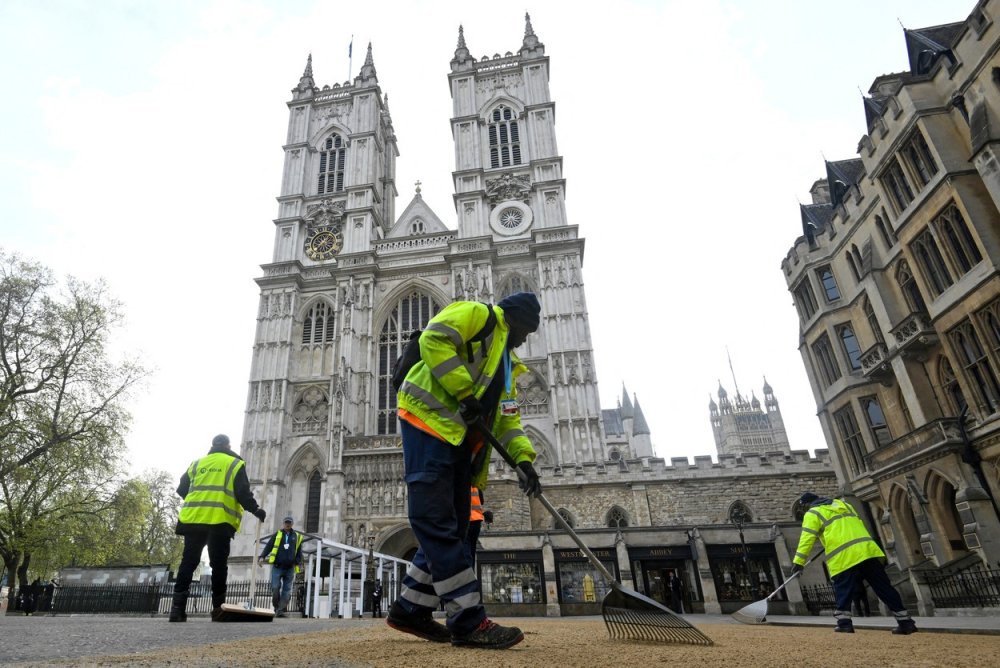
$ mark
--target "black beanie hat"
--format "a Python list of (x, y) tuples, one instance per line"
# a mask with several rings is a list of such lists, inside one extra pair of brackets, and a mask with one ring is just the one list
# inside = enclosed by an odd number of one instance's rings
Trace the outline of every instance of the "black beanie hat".
[(806, 492), (801, 495), (798, 501), (801, 507), (806, 508), (811, 504), (820, 498), (817, 495), (811, 492)]
[(540, 304), (535, 294), (530, 292), (519, 292), (508, 296), (501, 300), (497, 305), (504, 311), (504, 316), (507, 321), (513, 321), (533, 332), (538, 329), (540, 322)]

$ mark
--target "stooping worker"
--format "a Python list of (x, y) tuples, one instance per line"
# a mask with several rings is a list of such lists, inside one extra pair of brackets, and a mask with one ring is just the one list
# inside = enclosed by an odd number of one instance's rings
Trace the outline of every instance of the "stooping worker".
[(834, 616), (837, 621), (836, 632), (854, 633), (851, 608), (856, 588), (860, 581), (866, 581), (876, 594), (891, 610), (898, 625), (891, 633), (905, 635), (917, 632), (916, 625), (904, 607), (899, 593), (891, 584), (884, 567), (885, 555), (872, 537), (855, 509), (844, 500), (821, 498), (811, 492), (804, 492), (795, 505), (796, 519), (802, 522), (802, 533), (793, 561), (792, 574), (802, 571), (817, 537), (826, 553), (826, 561), (836, 597)]
[(258, 558), (258, 566), (263, 566), (264, 562), (272, 564), (271, 576), (272, 602), (276, 617), (286, 617), (293, 584), (295, 577), (301, 570), (302, 557), (301, 548), (305, 536), (293, 529), (294, 518), (290, 515), (283, 517), (283, 527), (265, 539), (263, 550)]
[(169, 622), (186, 622), (186, 605), (193, 573), (200, 561), (202, 552), (207, 544), (211, 574), (212, 602), (212, 621), (220, 621), (222, 617), (222, 606), (226, 598), (229, 553), (231, 540), (240, 526), (244, 509), (263, 522), (266, 517), (265, 511), (260, 508), (251, 491), (243, 459), (231, 450), (229, 437), (221, 433), (215, 437), (207, 455), (194, 461), (182, 475), (177, 492), (184, 500), (179, 515), (175, 533), (184, 537), (184, 548), (175, 583)]
[[(474, 427), (483, 420), (498, 440), (505, 445), (524, 476), (521, 487), (530, 496), (541, 492), (539, 477), (532, 464), (536, 453), (522, 429), (516, 399), (516, 375), (526, 370), (512, 351), (540, 326), (540, 305), (534, 293), (516, 293), (501, 300), (494, 308), (478, 302), (455, 301), (433, 317), (419, 339), (420, 359), (409, 371), (398, 392), (398, 412), (404, 452), (404, 470), (408, 494), (408, 519), (420, 545), (404, 578), (402, 591), (387, 613), (389, 627), (429, 640), (464, 646), (499, 649), (509, 648), (524, 639), (520, 628), (497, 625), (488, 618), (481, 601), (480, 584), (468, 557), (466, 541), (470, 512), (470, 487), (485, 488), (491, 449)], [(431, 613), (443, 603), (447, 616), (447, 627), (435, 621)], [(479, 334), (490, 320), (490, 308), (496, 323), (488, 336), (479, 341)]]

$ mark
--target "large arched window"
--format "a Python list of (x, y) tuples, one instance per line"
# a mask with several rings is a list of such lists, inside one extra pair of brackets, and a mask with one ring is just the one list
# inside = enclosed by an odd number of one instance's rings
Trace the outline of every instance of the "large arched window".
[(926, 304), (920, 292), (908, 263), (901, 261), (896, 272), (896, 279), (911, 313), (927, 313)]
[(325, 302), (321, 301), (313, 305), (308, 312), (303, 322), (303, 329), (302, 344), (308, 344), (332, 343), (334, 336), (334, 316), (333, 309)]
[(940, 356), (938, 365), (939, 383), (943, 389), (952, 410), (953, 414), (957, 415), (968, 405), (960, 386), (956, 375), (949, 359), (944, 356)]
[(492, 111), (488, 130), (489, 134), (490, 166), (495, 168), (521, 164), (521, 157), (517, 116), (514, 110), (504, 105), (500, 105)]
[(614, 506), (609, 511), (606, 518), (607, 526), (611, 528), (621, 528), (628, 527), (628, 518), (626, 512), (620, 506)]
[(344, 192), (344, 177), (346, 158), (346, 145), (342, 137), (335, 133), (326, 139), (321, 148), (318, 178), (318, 194)]
[(856, 337), (851, 326), (844, 324), (838, 331), (845, 352), (852, 370), (860, 370), (862, 366), (861, 361), (861, 350)]
[(306, 508), (305, 531), (308, 533), (318, 533), (319, 531), (321, 486), (322, 487), (320, 472), (317, 470), (310, 475), (308, 483)]
[(396, 392), (391, 383), (392, 368), (402, 349), (413, 331), (423, 329), (431, 318), (440, 311), (441, 306), (429, 296), (419, 291), (414, 291), (400, 298), (383, 325), (379, 338), (378, 355), (377, 434), (398, 434)]

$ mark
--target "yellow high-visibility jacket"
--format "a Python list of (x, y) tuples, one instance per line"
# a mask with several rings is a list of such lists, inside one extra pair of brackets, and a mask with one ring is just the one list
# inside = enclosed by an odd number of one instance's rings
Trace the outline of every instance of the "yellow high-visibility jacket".
[[(467, 342), (478, 334), (486, 323), (488, 316), (487, 305), (477, 302), (460, 301), (451, 303), (430, 320), (419, 339), (421, 358), (410, 370), (397, 395), (399, 409), (415, 416), (443, 440), (457, 446), (464, 440), (468, 428), (460, 413), (460, 400), (471, 395), (481, 399), (497, 373), (504, 374), (501, 362), (510, 330), (501, 308), (493, 306), (497, 325), (483, 342), (472, 342), (473, 357), (467, 360)], [(533, 462), (536, 454), (520, 423), (519, 413), (497, 410), (490, 430), (518, 464), (523, 461)], [(512, 375), (510, 392), (504, 388), (500, 402), (517, 400), (516, 377), (527, 369), (511, 350)], [(484, 456), (477, 457), (480, 466), (473, 473), (472, 485), (485, 490), (491, 447), (487, 442)]]
[(240, 528), (243, 510), (235, 495), (234, 482), (237, 472), (246, 464), (241, 458), (222, 452), (215, 452), (192, 462), (187, 472), (190, 484), (178, 517), (180, 523), (209, 525), (228, 524), (237, 532)]
[(857, 512), (852, 506), (841, 499), (835, 499), (830, 503), (811, 507), (805, 514), (802, 525), (802, 532), (793, 563), (804, 566), (815, 541), (819, 539), (827, 556), (827, 565), (830, 575), (834, 576), (855, 565), (871, 558), (885, 558), (884, 554), (870, 534)]

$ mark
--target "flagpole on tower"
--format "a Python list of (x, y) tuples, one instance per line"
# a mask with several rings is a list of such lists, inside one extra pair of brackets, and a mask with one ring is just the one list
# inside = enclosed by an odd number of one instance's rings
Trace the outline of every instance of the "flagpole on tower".
[(353, 33), (352, 35), (351, 41), (349, 45), (349, 71), (347, 81), (349, 84), (351, 80), (352, 68), (352, 63), (353, 41)]

